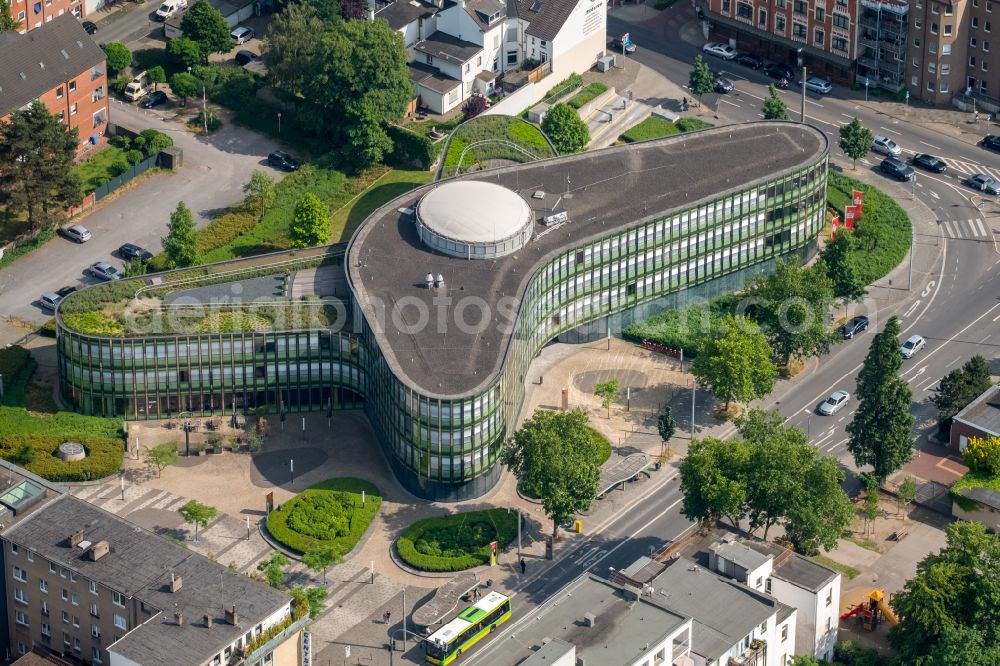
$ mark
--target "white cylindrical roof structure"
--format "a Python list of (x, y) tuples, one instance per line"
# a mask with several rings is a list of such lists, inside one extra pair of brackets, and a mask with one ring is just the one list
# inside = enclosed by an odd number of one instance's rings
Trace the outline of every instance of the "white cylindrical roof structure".
[(416, 207), (416, 219), (420, 238), (429, 247), (449, 255), (471, 259), (486, 259), (500, 257), (516, 251), (530, 240), (534, 221), (531, 209), (518, 194), (502, 186), (482, 181), (454, 181), (443, 184), (424, 195)]

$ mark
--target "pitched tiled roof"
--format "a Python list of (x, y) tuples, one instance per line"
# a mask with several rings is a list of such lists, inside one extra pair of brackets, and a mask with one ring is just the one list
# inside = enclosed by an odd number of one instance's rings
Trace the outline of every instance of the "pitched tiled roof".
[(392, 29), (399, 30), (420, 18), (434, 15), (439, 11), (437, 7), (429, 6), (415, 0), (395, 0), (375, 13), (375, 18), (385, 18)]
[[(495, 27), (501, 24), (500, 20), (507, 15), (508, 4), (503, 0), (465, 0), (464, 4), (464, 8), (466, 12), (476, 23), (481, 30), (485, 31)], [(448, 9), (459, 4), (453, 0), (446, 0), (444, 4), (444, 9)], [(500, 15), (499, 19), (490, 24), (488, 20), (490, 16), (496, 15)]]
[(441, 31), (436, 31), (422, 41), (416, 43), (413, 47), (415, 51), (420, 52), (456, 65), (461, 65), (469, 61), (482, 52), (482, 47), (477, 44), (463, 40)]
[(508, 0), (508, 14), (512, 14), (510, 5), (515, 5), (513, 15), (530, 23), (525, 33), (541, 40), (551, 41), (555, 38), (578, 3), (578, 0)]
[(104, 63), (105, 54), (84, 30), (78, 20), (70, 14), (65, 14), (25, 34), (8, 33), (0, 42), (0, 116), (24, 106), (58, 85)]

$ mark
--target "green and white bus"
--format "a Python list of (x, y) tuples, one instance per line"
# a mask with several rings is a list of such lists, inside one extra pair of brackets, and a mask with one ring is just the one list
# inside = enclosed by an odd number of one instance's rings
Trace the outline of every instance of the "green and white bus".
[(436, 631), (424, 641), (426, 660), (433, 664), (443, 666), (452, 662), (477, 642), (511, 617), (511, 602), (509, 597), (496, 592), (491, 592)]

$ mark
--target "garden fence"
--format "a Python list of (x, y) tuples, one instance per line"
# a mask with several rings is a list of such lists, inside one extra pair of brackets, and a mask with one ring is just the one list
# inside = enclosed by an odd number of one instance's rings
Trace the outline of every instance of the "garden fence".
[(149, 169), (157, 165), (159, 154), (150, 157), (134, 165), (119, 175), (111, 178), (107, 183), (98, 187), (94, 192), (95, 201), (99, 201), (137, 176), (145, 172)]

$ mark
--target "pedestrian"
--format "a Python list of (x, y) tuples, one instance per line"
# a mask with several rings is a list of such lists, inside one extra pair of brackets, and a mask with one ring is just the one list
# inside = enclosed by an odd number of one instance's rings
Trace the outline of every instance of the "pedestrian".
[(391, 612), (388, 610), (386, 610), (383, 615), (383, 618), (384, 624), (388, 625), (390, 621), (391, 616)]
[(978, 123), (979, 121), (979, 113), (980, 112), (976, 111), (974, 117), (975, 122)]
[(526, 563), (522, 556), (519, 562), (522, 575), (524, 575), (526, 571)]

